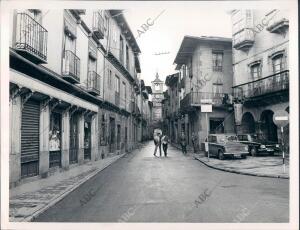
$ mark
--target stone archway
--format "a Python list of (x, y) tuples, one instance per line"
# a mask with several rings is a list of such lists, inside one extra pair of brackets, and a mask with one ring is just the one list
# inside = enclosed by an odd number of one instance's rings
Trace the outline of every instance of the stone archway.
[(253, 115), (249, 112), (245, 112), (247, 113), (244, 113), (242, 117), (241, 128), (242, 129), (241, 132), (243, 133), (247, 133), (254, 134), (255, 132), (255, 121)]
[(260, 128), (260, 133), (266, 140), (271, 141), (278, 142), (277, 126), (274, 124), (273, 119), (274, 112), (271, 110), (265, 110), (261, 113), (260, 120), (261, 123)]

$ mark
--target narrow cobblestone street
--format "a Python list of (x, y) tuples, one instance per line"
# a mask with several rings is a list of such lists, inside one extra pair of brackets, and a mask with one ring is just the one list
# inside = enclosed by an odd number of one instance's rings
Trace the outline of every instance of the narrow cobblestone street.
[[(153, 157), (153, 142), (148, 142), (138, 151), (126, 155), (115, 163), (79, 187), (54, 206), (38, 217), (35, 221), (42, 222), (54, 221), (59, 222), (63, 221), (70, 222), (191, 222), (287, 222), (289, 214), (288, 201), (288, 180), (272, 178), (265, 178), (233, 174), (212, 169), (205, 166), (191, 156), (183, 156), (180, 151), (173, 147), (169, 147), (169, 154), (167, 158)], [(208, 191), (209, 192), (204, 201), (199, 201), (199, 197)], [(90, 194), (91, 190), (92, 194), (87, 201), (83, 202), (85, 194)], [(246, 211), (247, 215), (239, 216)]]

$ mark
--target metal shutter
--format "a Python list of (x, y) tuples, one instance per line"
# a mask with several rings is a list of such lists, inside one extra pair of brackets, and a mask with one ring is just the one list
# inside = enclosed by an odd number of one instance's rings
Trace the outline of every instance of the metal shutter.
[(21, 178), (28, 177), (38, 175), (39, 163), (39, 126), (40, 110), (40, 106), (39, 102), (29, 99), (24, 105), (22, 112), (21, 140)]

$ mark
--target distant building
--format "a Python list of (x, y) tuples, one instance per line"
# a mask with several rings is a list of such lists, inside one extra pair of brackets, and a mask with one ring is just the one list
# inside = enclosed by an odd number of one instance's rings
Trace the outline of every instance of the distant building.
[[(179, 70), (182, 78), (182, 93), (183, 98), (180, 103), (181, 118), (178, 123), (179, 129), (187, 134), (188, 142), (191, 145), (191, 136), (193, 132), (199, 135), (199, 143), (203, 143), (208, 133), (225, 133), (234, 132), (234, 114), (231, 102), (233, 76), (232, 71), (232, 42), (230, 38), (214, 37), (201, 37), (185, 36), (174, 61), (177, 65), (176, 70)], [(208, 126), (205, 114), (201, 112), (201, 103), (212, 103), (212, 112), (208, 114)]]
[(182, 86), (181, 84), (182, 80), (179, 72), (166, 77), (165, 84), (167, 86), (166, 95), (166, 100), (164, 104), (165, 114), (165, 122), (168, 129), (167, 129), (172, 142), (177, 143), (179, 142), (179, 138), (178, 138), (181, 132), (180, 128), (182, 127), (179, 124), (182, 117), (180, 113), (180, 101), (182, 98), (181, 96)]
[(158, 73), (156, 73), (156, 77), (154, 81), (152, 81), (152, 93), (153, 111), (153, 122), (157, 124), (159, 124), (162, 120), (162, 100), (164, 99), (163, 92), (163, 87), (164, 83), (163, 81), (159, 79), (159, 77)]
[[(242, 133), (255, 133), (262, 136), (269, 141), (280, 141), (280, 128), (273, 123), (274, 112), (281, 110), (289, 111), (289, 27), (288, 12), (283, 10), (235, 10), (231, 12), (232, 17), (233, 47), (233, 65), (234, 79), (233, 84), (235, 104), (236, 124), (237, 132)], [(287, 145), (289, 133), (287, 125), (284, 131)]]

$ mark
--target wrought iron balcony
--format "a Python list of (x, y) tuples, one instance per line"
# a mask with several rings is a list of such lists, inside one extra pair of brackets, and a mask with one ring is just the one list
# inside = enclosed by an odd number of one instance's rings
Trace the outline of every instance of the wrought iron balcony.
[(289, 89), (289, 70), (285, 70), (278, 73), (253, 81), (239, 85), (233, 87), (234, 97), (235, 99), (244, 100), (248, 100), (252, 98), (262, 96), (279, 92), (286, 91)]
[(98, 39), (103, 39), (104, 37), (104, 19), (100, 13), (99, 11), (95, 12), (94, 11), (93, 18), (93, 25), (92, 29), (94, 33)]
[(14, 46), (15, 50), (23, 56), (33, 62), (37, 64), (46, 63), (47, 61), (47, 39), (48, 31), (43, 27), (36, 21), (32, 17), (25, 13), (18, 13), (17, 16), (16, 39)]
[(230, 105), (231, 103), (229, 98), (229, 94), (225, 93), (220, 93), (202, 92), (193, 92), (189, 93), (181, 100), (180, 105), (181, 110), (194, 110), (194, 107), (200, 107), (203, 102), (204, 104), (203, 100), (208, 100), (212, 102), (213, 106), (219, 106)]
[(100, 93), (100, 79), (101, 81), (100, 75), (99, 75), (94, 71), (90, 71), (88, 72), (87, 85), (87, 91), (92, 94), (95, 95), (99, 95)]
[(254, 33), (251, 29), (247, 28), (246, 28), (241, 31), (233, 35), (233, 48), (237, 49), (238, 50), (247, 50), (251, 47), (253, 46), (254, 42)]
[(80, 83), (80, 60), (72, 51), (68, 50), (67, 49), (64, 53), (63, 62), (63, 67), (62, 74), (64, 79), (72, 83)]

